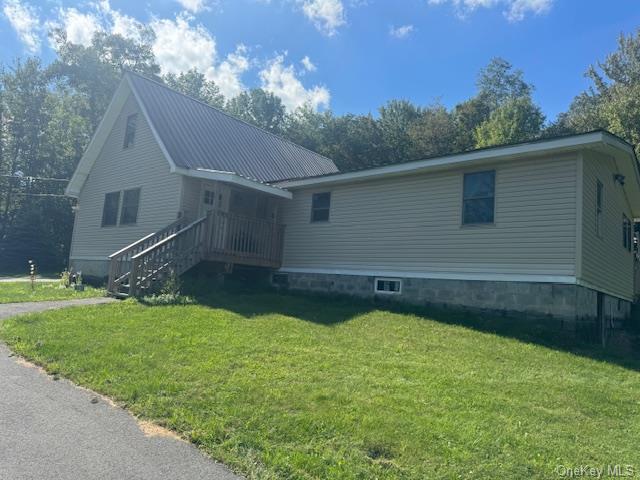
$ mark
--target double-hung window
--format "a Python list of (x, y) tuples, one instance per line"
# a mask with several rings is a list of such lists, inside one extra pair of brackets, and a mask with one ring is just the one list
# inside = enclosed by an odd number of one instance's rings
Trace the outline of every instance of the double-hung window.
[(106, 193), (104, 202), (102, 220), (101, 224), (103, 227), (108, 226), (113, 226), (117, 225), (117, 222), (120, 204), (120, 192), (119, 191), (115, 192)]
[(140, 188), (135, 188), (137, 189), (125, 190), (123, 193), (122, 209), (120, 219), (120, 225), (134, 224), (137, 222), (137, 218), (140, 196)]
[(329, 221), (330, 207), (331, 200), (331, 196), (330, 192), (324, 192), (322, 193), (314, 193), (312, 197), (312, 203), (311, 222), (324, 222)]
[(463, 198), (462, 221), (462, 225), (486, 224), (490, 224), (494, 223), (495, 213), (495, 171), (485, 171), (464, 174), (463, 183)]

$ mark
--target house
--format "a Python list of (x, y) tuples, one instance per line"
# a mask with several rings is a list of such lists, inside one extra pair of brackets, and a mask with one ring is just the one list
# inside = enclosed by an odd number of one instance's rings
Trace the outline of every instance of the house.
[(571, 326), (581, 319), (623, 318), (629, 314), (634, 295), (634, 252), (633, 219), (640, 217), (640, 174), (633, 148), (615, 135), (600, 131), (491, 148), (341, 174), (331, 160), (239, 120), (139, 75), (126, 73), (66, 192), (78, 200), (70, 257), (71, 267), (87, 275), (109, 277), (109, 289), (115, 294), (138, 294), (153, 287), (170, 271), (182, 273), (201, 261), (216, 262), (231, 271), (235, 264), (271, 269), (273, 282), (283, 288), (373, 296), (424, 303), (552, 316)]

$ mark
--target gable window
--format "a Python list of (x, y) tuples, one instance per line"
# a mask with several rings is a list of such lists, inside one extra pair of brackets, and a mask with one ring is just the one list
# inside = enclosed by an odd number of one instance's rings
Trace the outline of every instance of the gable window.
[(603, 206), (604, 200), (604, 187), (602, 183), (598, 179), (596, 186), (596, 234), (601, 237), (602, 227)]
[(312, 197), (312, 203), (311, 222), (325, 222), (329, 220), (331, 196), (330, 192), (324, 192), (322, 193), (314, 193)]
[(462, 224), (490, 224), (494, 223), (495, 197), (495, 171), (480, 172), (468, 173), (464, 175), (463, 186), (463, 201)]
[(128, 116), (127, 115), (126, 123), (124, 139), (124, 145), (123, 143), (124, 148), (129, 148), (127, 147), (133, 146), (135, 138), (137, 118), (137, 114), (133, 114)]
[(623, 214), (622, 230), (623, 236), (623, 247), (630, 252), (633, 247), (633, 233), (632, 224), (628, 217)]
[(120, 203), (120, 191), (116, 192), (105, 193), (105, 199), (103, 209), (102, 222), (101, 224), (103, 227), (108, 226), (113, 226), (117, 224), (117, 221)]
[(375, 278), (375, 293), (392, 294), (401, 294), (401, 289), (402, 282), (400, 279), (386, 278)]
[(121, 225), (131, 224), (135, 224), (137, 220), (138, 211), (140, 195), (140, 190), (138, 187), (137, 189), (125, 190), (123, 195), (122, 208), (120, 220)]

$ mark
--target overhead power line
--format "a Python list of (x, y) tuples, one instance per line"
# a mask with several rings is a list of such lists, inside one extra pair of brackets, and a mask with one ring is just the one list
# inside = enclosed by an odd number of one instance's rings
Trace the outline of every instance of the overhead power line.
[(12, 179), (27, 180), (48, 181), (67, 182), (71, 181), (69, 179), (53, 178), (38, 177), (26, 176), (20, 176), (12, 175), (0, 174), (0, 177)]

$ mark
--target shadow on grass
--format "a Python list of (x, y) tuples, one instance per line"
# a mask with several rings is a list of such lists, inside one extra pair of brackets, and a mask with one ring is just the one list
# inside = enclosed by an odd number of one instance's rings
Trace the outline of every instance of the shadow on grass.
[(201, 277), (186, 277), (183, 286), (183, 293), (194, 298), (198, 304), (228, 310), (248, 318), (259, 315), (275, 313), (329, 326), (347, 321), (357, 316), (376, 311), (414, 315), (445, 324), (459, 326), (512, 339), (619, 365), (626, 368), (640, 371), (640, 337), (637, 333), (629, 335), (625, 348), (612, 343), (607, 349), (603, 348), (595, 336), (586, 339), (561, 330), (558, 320), (507, 315), (493, 312), (485, 313), (480, 312), (417, 306), (377, 299), (370, 300), (336, 294), (327, 294), (288, 292), (280, 292), (262, 282), (231, 281), (222, 286)]

